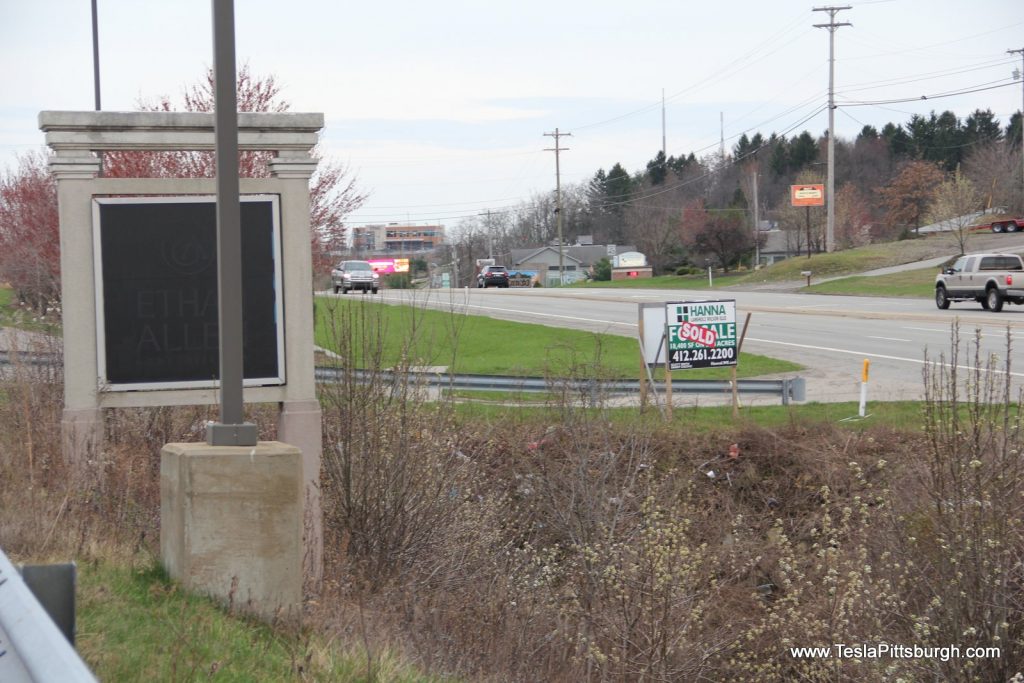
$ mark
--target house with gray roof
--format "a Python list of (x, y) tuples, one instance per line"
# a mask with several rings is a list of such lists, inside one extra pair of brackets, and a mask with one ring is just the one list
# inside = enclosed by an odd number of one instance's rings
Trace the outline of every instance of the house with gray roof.
[[(544, 285), (558, 284), (559, 250), (557, 245), (547, 245), (542, 247), (530, 249), (512, 249), (509, 253), (510, 262), (508, 267), (511, 272), (519, 271), (533, 274)], [(607, 245), (567, 245), (562, 247), (562, 259), (566, 282), (573, 282), (585, 278), (592, 270), (593, 265), (603, 258), (610, 258), (616, 253), (636, 250), (633, 245), (613, 246), (614, 251)]]

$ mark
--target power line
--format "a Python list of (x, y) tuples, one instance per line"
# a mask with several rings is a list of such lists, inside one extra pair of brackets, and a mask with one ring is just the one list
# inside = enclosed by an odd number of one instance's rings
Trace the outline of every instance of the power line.
[(996, 89), (1014, 85), (1014, 80), (1008, 83), (955, 91), (910, 97), (871, 101), (850, 101), (844, 102), (842, 106), (846, 107), (855, 106), (874, 106), (888, 104), (904, 103), (908, 102), (940, 99)]

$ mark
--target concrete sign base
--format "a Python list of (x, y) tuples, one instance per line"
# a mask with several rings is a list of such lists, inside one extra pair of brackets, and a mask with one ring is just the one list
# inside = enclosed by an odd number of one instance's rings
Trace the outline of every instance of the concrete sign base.
[(188, 590), (206, 594), (266, 620), (301, 618), (303, 578), (303, 486), (302, 456), (298, 448), (281, 442), (259, 442), (255, 447), (211, 446), (204, 443), (174, 443), (165, 445), (161, 453), (161, 559), (170, 576)]

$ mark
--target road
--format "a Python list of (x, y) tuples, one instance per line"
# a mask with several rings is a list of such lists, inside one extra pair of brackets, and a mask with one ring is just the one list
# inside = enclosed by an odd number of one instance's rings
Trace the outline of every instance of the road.
[[(746, 351), (788, 360), (806, 366), (799, 374), (808, 379), (808, 401), (857, 401), (860, 391), (860, 378), (863, 358), (872, 361), (868, 400), (905, 400), (922, 398), (925, 358), (950, 357), (951, 326), (958, 320), (963, 341), (979, 331), (983, 362), (993, 356), (1006, 361), (1008, 329), (1014, 345), (1024, 339), (1024, 307), (1008, 305), (999, 315), (985, 311), (977, 304), (957, 303), (948, 311), (938, 311), (931, 301), (919, 299), (811, 295), (771, 292), (745, 292), (711, 293), (704, 291), (596, 289), (467, 289), (459, 290), (390, 290), (378, 295), (383, 301), (411, 303), (510, 320), (636, 337), (638, 304), (731, 297), (737, 301), (738, 321), (749, 311), (752, 315), (744, 347)], [(1017, 392), (1024, 387), (1024, 352), (1011, 346), (1011, 380)], [(974, 366), (974, 353), (962, 353), (958, 364), (962, 371)]]

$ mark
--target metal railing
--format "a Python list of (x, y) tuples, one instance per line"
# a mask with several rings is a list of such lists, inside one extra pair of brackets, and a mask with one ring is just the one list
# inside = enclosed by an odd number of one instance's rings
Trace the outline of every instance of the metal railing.
[[(562, 379), (551, 379), (540, 377), (516, 377), (492, 375), (462, 375), (449, 373), (372, 371), (325, 366), (317, 366), (315, 370), (316, 381), (323, 383), (336, 383), (349, 373), (355, 381), (366, 382), (376, 377), (385, 382), (404, 381), (422, 386), (463, 390), (522, 392), (547, 392), (563, 388), (589, 396), (640, 393), (640, 382), (636, 380)], [(806, 380), (801, 377), (775, 379), (741, 379), (736, 382), (739, 394), (763, 394), (779, 396), (783, 405), (788, 405), (790, 401), (804, 401), (806, 396)], [(731, 395), (732, 385), (729, 380), (691, 380), (672, 378), (673, 394), (710, 394)]]
[[(370, 381), (375, 375), (381, 380), (391, 382), (402, 380), (423, 386), (461, 390), (524, 392), (544, 392), (565, 388), (587, 395), (615, 395), (640, 393), (640, 384), (638, 380), (562, 379), (490, 375), (472, 375), (410, 371), (406, 373), (389, 371), (349, 370), (335, 366), (316, 366), (315, 380), (322, 383), (336, 383), (348, 372), (358, 382)], [(792, 401), (805, 401), (806, 381), (801, 376), (776, 379), (738, 379), (739, 394), (779, 395), (782, 405), (787, 405)], [(728, 380), (690, 380), (672, 377), (673, 393), (683, 394), (730, 395), (732, 383)], [(61, 362), (60, 356), (43, 353), (31, 354), (17, 353), (18, 361), (27, 364), (48, 365)], [(0, 365), (9, 364), (11, 360), (10, 354), (0, 350)]]

